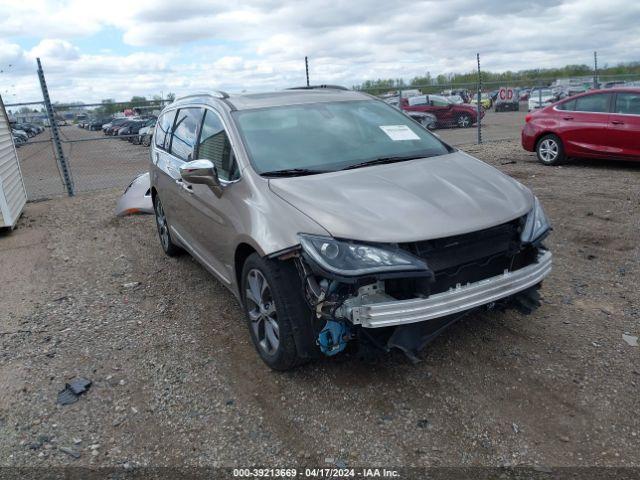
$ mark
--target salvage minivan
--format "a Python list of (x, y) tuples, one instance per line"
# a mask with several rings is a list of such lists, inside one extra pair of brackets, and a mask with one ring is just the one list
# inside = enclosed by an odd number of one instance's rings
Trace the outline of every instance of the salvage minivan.
[(303, 87), (272, 93), (234, 95), (218, 92), (183, 97), (165, 108), (158, 119), (153, 137), (150, 172), (151, 192), (160, 242), (165, 253), (173, 257), (184, 249), (234, 293), (244, 310), (251, 337), (262, 360), (273, 369), (286, 370), (323, 354), (331, 356), (343, 351), (351, 341), (364, 351), (398, 348), (412, 358), (433, 338), (465, 314), (479, 308), (516, 308), (527, 314), (539, 306), (538, 288), (551, 269), (551, 254), (542, 243), (551, 228), (539, 201), (528, 188), (483, 162), (444, 143), (420, 124), (375, 97), (338, 87)]

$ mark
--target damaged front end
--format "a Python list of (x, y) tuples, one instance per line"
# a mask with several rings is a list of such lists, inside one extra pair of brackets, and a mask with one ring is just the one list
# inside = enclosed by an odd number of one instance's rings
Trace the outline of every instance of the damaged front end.
[(479, 231), (440, 239), (389, 245), (378, 245), (319, 236), (300, 234), (300, 248), (288, 255), (294, 257), (303, 285), (304, 295), (316, 318), (316, 342), (321, 352), (328, 356), (344, 351), (349, 341), (358, 339), (362, 348), (372, 346), (387, 351), (397, 347), (415, 362), (418, 352), (451, 324), (477, 308), (491, 309), (513, 307), (524, 313), (530, 313), (539, 306), (538, 286), (551, 270), (551, 253), (540, 243), (551, 229), (536, 199), (534, 210), (529, 214), (509, 222)]

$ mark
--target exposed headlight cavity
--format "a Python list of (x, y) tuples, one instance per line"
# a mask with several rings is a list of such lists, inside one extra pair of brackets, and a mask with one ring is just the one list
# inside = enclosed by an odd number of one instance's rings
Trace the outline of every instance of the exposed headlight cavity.
[(304, 234), (299, 234), (300, 242), (305, 252), (324, 269), (339, 275), (348, 276), (355, 276), (374, 273), (393, 271), (423, 271), (428, 269), (427, 265), (421, 260), (403, 251), (365, 244), (339, 240), (329, 237)]

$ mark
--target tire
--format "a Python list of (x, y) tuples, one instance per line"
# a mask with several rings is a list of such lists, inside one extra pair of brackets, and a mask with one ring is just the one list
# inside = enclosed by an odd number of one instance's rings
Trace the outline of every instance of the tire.
[(293, 265), (285, 262), (263, 258), (255, 253), (249, 256), (243, 265), (240, 286), (242, 303), (251, 337), (257, 352), (265, 363), (274, 370), (283, 371), (289, 370), (299, 365), (304, 361), (298, 354), (294, 333), (296, 323), (310, 319), (312, 315), (302, 296), (301, 289), (297, 287), (300, 279)]
[(432, 121), (428, 121), (425, 119), (424, 119), (420, 122), (423, 127), (431, 131), (432, 129), (433, 131), (436, 127), (436, 123)]
[(151, 143), (151, 136), (149, 135), (145, 135), (142, 140), (142, 145), (146, 147), (149, 147)]
[(156, 195), (153, 203), (154, 205), (155, 219), (161, 246), (166, 255), (173, 257), (179, 255), (182, 251), (182, 249), (172, 242), (168, 224), (160, 198)]
[(539, 139), (536, 145), (536, 154), (539, 162), (545, 165), (558, 165), (562, 163), (566, 160), (563, 144), (559, 137), (553, 134), (547, 134)]
[(458, 115), (456, 122), (457, 126), (461, 128), (467, 128), (472, 126), (473, 122), (471, 116), (465, 113)]

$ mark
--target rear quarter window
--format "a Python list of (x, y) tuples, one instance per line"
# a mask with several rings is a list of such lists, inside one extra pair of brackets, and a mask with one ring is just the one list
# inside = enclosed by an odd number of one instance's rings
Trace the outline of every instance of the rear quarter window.
[(609, 112), (609, 105), (611, 94), (594, 94), (592, 95), (587, 95), (576, 99), (575, 111), (583, 112), (602, 113)]
[(575, 106), (576, 102), (575, 100), (569, 100), (571, 101), (564, 102), (555, 107), (559, 110), (567, 111), (571, 111), (575, 110)]
[(640, 115), (640, 93), (617, 93), (616, 98), (616, 102), (615, 113), (624, 114), (636, 115)]

